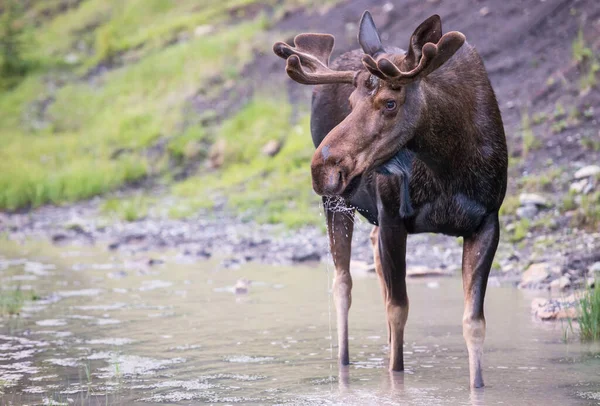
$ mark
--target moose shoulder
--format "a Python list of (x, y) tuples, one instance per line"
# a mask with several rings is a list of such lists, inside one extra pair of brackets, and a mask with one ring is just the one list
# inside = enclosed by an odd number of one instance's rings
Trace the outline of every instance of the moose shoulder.
[[(327, 202), (333, 195), (348, 208), (355, 208), (375, 226), (372, 235), (375, 262), (386, 307), (390, 348), (390, 370), (403, 370), (402, 344), (408, 312), (405, 278), (406, 237), (408, 233), (434, 232), (465, 237), (463, 252), (463, 280), (465, 299), (463, 330), (469, 353), (471, 386), (483, 386), (481, 371), (482, 348), (485, 331), (483, 304), (487, 279), (499, 238), (498, 212), (506, 190), (507, 152), (504, 132), (497, 101), (480, 57), (459, 31), (442, 34), (441, 19), (435, 15), (424, 21), (412, 35), (406, 52), (396, 48), (384, 48), (369, 12), (365, 12), (361, 20), (358, 39), (362, 49), (343, 54), (329, 66), (329, 57), (333, 48), (333, 37), (325, 34), (301, 34), (295, 38), (293, 47), (283, 43), (274, 44), (274, 53), (288, 60), (286, 70), (292, 79), (305, 84), (316, 84), (312, 105), (311, 132), (316, 149), (311, 165), (313, 188)], [(347, 335), (352, 282), (349, 271), (352, 215), (344, 214), (336, 215), (333, 209), (325, 205), (332, 252), (336, 269), (333, 292), (336, 305), (340, 364), (349, 363)]]

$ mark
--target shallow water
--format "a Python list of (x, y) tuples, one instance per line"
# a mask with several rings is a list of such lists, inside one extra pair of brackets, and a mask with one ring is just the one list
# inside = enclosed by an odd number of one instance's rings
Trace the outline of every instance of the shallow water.
[[(405, 355), (406, 373), (390, 375), (386, 369), (386, 335), (383, 309), (378, 283), (373, 275), (355, 275), (350, 323), (351, 366), (339, 372), (330, 335), (328, 276), (325, 266), (288, 268), (250, 264), (236, 270), (219, 269), (216, 262), (186, 263), (181, 258), (165, 256), (163, 264), (148, 266), (148, 257), (115, 256), (87, 247), (53, 248), (32, 244), (14, 248), (3, 242), (0, 251), (0, 276), (3, 287), (33, 288), (44, 299), (27, 303), (20, 318), (3, 318), (0, 327), (0, 374), (1, 404), (88, 404), (97, 405), (238, 403), (245, 404), (357, 405), (382, 404), (435, 405), (485, 404), (530, 405), (600, 404), (600, 346), (562, 341), (563, 329), (559, 324), (545, 324), (533, 321), (529, 312), (532, 294), (509, 287), (489, 287), (486, 304), (487, 332), (485, 362), (486, 389), (471, 393), (468, 388), (467, 352), (461, 334), (462, 292), (459, 278), (409, 281), (411, 308), (406, 333)], [(244, 278), (251, 281), (246, 294), (234, 294), (236, 282)]]

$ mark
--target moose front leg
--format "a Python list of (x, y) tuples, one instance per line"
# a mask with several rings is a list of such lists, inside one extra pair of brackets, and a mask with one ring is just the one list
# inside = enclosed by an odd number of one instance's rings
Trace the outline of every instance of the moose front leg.
[(341, 365), (349, 365), (348, 334), (348, 315), (352, 300), (351, 297), (352, 281), (350, 270), (351, 245), (354, 225), (354, 210), (346, 207), (340, 209), (339, 202), (336, 202), (337, 208), (332, 208), (328, 207), (329, 201), (327, 197), (323, 197), (331, 252), (334, 264), (335, 272), (333, 283), (333, 293), (336, 312), (336, 317), (338, 341), (338, 360)]
[(469, 358), (470, 386), (474, 388), (479, 388), (484, 386), (482, 371), (483, 343), (485, 338), (486, 327), (484, 313), (484, 300), (488, 277), (499, 240), (499, 227), (498, 214), (494, 213), (487, 216), (476, 233), (464, 239), (462, 272), (463, 278), (464, 302), (463, 327), (463, 333), (467, 346)]
[[(375, 268), (378, 279), (380, 286), (384, 303), (387, 309), (388, 297), (387, 287), (385, 281), (380, 258), (379, 251), (379, 226), (374, 226), (370, 234), (370, 238), (372, 246), (374, 261)], [(387, 324), (387, 334), (388, 344), (392, 343), (391, 342), (391, 335), (389, 321)]]

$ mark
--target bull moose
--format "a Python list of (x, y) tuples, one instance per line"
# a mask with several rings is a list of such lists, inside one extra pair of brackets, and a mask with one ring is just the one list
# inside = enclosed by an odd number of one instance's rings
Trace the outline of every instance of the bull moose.
[(403, 371), (403, 336), (409, 308), (406, 285), (406, 243), (408, 234), (430, 232), (464, 237), (462, 271), (464, 297), (463, 334), (468, 350), (471, 387), (483, 387), (482, 352), (485, 335), (484, 299), (488, 277), (499, 240), (499, 209), (505, 196), (507, 177), (507, 146), (499, 107), (481, 58), (462, 33), (454, 31), (442, 35), (441, 17), (433, 15), (418, 26), (410, 38), (407, 51), (383, 45), (369, 11), (363, 14), (359, 28), (358, 41), (362, 49), (344, 53), (329, 64), (335, 38), (327, 34), (303, 33), (295, 37), (293, 46), (280, 42), (274, 44), (274, 53), (287, 60), (286, 71), (290, 78), (302, 84), (316, 85), (312, 100), (311, 133), (316, 150), (311, 163), (313, 189), (325, 200), (336, 197), (344, 209), (344, 214), (335, 216), (336, 209), (326, 204), (325, 209), (331, 250), (335, 268), (333, 291), (337, 317), (339, 364), (349, 365), (348, 334), (348, 314), (351, 304), (352, 279), (349, 271), (354, 214), (356, 210), (375, 226), (371, 234), (376, 270), (385, 302), (390, 352), (389, 370)]

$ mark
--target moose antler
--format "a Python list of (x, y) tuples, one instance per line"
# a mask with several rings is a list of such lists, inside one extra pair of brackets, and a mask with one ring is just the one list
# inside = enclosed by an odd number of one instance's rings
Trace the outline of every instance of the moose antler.
[(423, 45), (421, 52), (421, 57), (417, 66), (409, 71), (402, 71), (391, 61), (385, 57), (381, 57), (376, 61), (372, 56), (365, 54), (362, 59), (363, 64), (370, 72), (383, 79), (403, 85), (411, 82), (420, 76), (425, 76), (439, 67), (449, 59), (464, 43), (466, 39), (462, 33), (456, 31), (452, 31), (442, 36), (436, 44), (429, 42)]
[(294, 39), (294, 47), (282, 42), (278, 42), (274, 44), (273, 49), (274, 53), (280, 57), (287, 60), (286, 71), (291, 79), (299, 83), (311, 85), (333, 83), (353, 83), (356, 72), (352, 71), (336, 71), (329, 68), (329, 58), (333, 49), (334, 43), (334, 37), (328, 34), (299, 34)]

